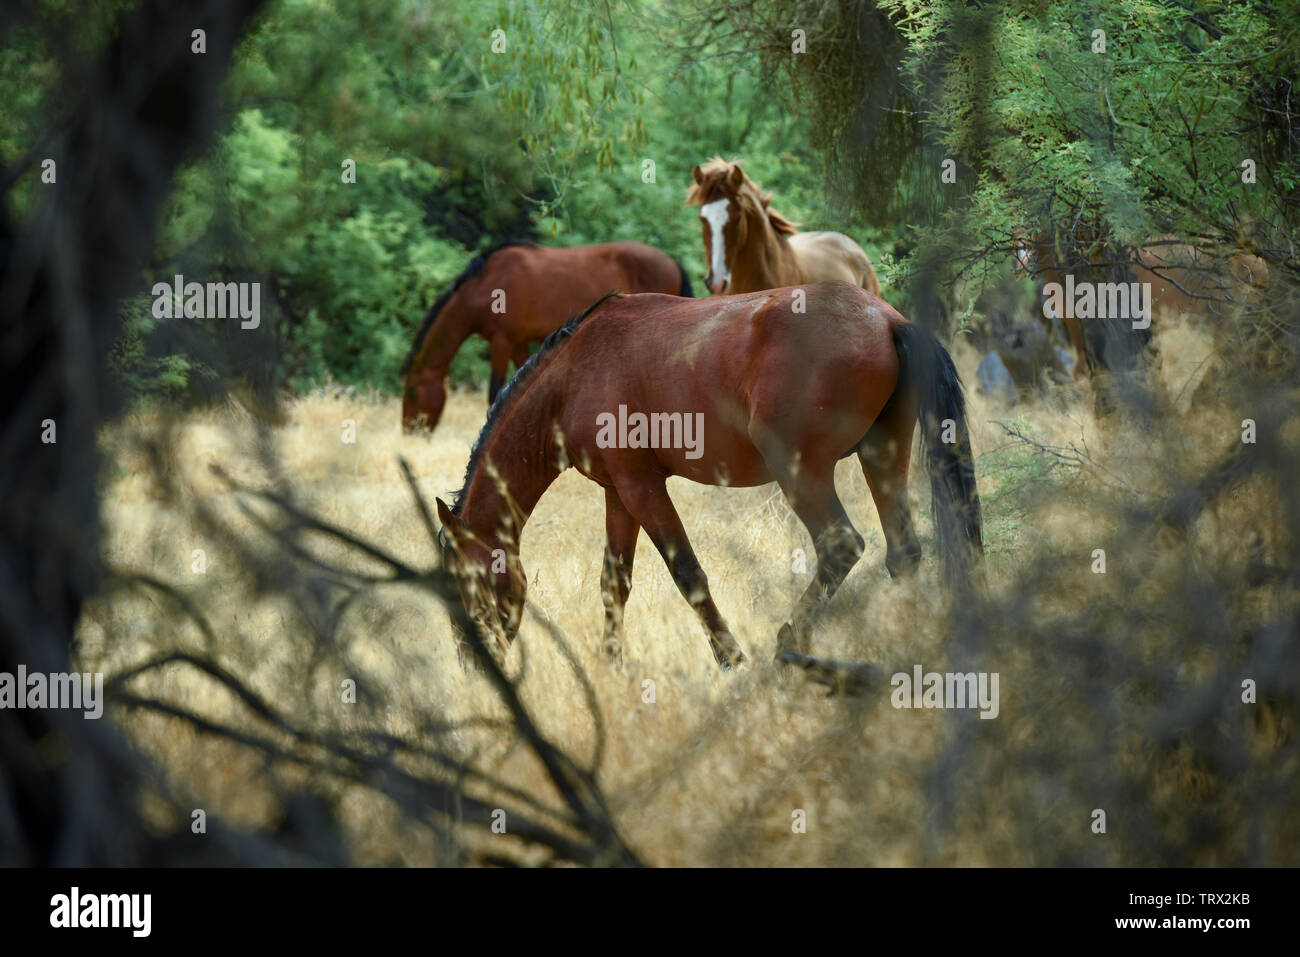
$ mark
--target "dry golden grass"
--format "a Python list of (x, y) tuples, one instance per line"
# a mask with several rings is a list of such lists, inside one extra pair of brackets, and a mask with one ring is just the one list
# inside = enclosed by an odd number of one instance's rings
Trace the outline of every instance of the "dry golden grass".
[[(950, 713), (892, 709), (886, 690), (858, 700), (832, 699), (772, 662), (776, 632), (808, 578), (792, 570), (795, 550), (812, 551), (805, 532), (774, 488), (712, 489), (672, 479), (670, 488), (723, 613), (752, 661), (737, 675), (718, 672), (704, 636), (646, 536), (641, 536), (627, 616), (626, 661), (616, 669), (601, 656), (600, 564), (603, 551), (603, 497), (597, 486), (570, 470), (544, 496), (524, 531), (522, 551), (532, 609), (506, 664), (544, 734), (584, 763), (600, 752), (598, 780), (624, 839), (645, 861), (659, 865), (1016, 864), (1058, 859), (1016, 838), (1015, 812), (962, 807), (937, 831), (931, 765), (958, 733), (973, 734), (983, 748), (1018, 747), (1053, 727), (1052, 734), (1086, 733), (1088, 714), (1055, 708), (1068, 695), (1070, 675), (1044, 675), (1029, 653), (1001, 652), (989, 669), (1001, 672), (1001, 716), (960, 730)], [(319, 393), (292, 402), (286, 424), (264, 431), (235, 407), (192, 414), (170, 425), (157, 415), (132, 415), (103, 437), (117, 470), (105, 487), (105, 563), (160, 579), (193, 598), (217, 635), (215, 656), (276, 708), (310, 727), (344, 729), (359, 720), (339, 690), (345, 677), (373, 690), (388, 730), (408, 734), (432, 717), (453, 721), (504, 714), (485, 678), (458, 665), (446, 613), (433, 598), (407, 585), (373, 587), (345, 611), (336, 634), (347, 654), (313, 663), (302, 608), (259, 581), (248, 555), (272, 556), (274, 543), (238, 510), (239, 497), (207, 468), (215, 463), (252, 488), (287, 484), (300, 507), (421, 568), (436, 560), (397, 462), (407, 458), (428, 501), (454, 493), (486, 410), (480, 395), (454, 394), (433, 440), (400, 434), (398, 401)], [(1081, 441), (1125, 483), (1159, 482), (1160, 463), (1144, 460), (1142, 435), (1100, 432), (1084, 397), (1068, 387), (1007, 412), (969, 390), (969, 414), (986, 510), (990, 588), (1003, 596), (1046, 554), (1078, 556), (1078, 593), (1034, 596), (1033, 613), (1049, 616), (1120, 595), (1088, 569), (1093, 547), (1111, 547), (1122, 531), (1113, 512), (1092, 504), (1114, 495), (1101, 481), (1069, 469), (1043, 469), (1039, 460), (1013, 448), (994, 420), (1015, 417), (1041, 443), (1062, 446)], [(891, 582), (875, 509), (855, 459), (840, 462), (836, 484), (868, 551), (833, 603), (843, 613), (813, 638), (817, 654), (883, 663), (888, 670), (948, 670), (950, 632), (930, 536), (928, 479), (914, 469), (912, 498), (926, 557), (917, 579)], [(171, 784), (191, 805), (245, 826), (275, 826), (278, 793), (307, 779), (168, 717), (119, 714), (137, 745), (165, 765)], [(88, 608), (78, 638), (82, 660), (113, 675), (169, 648), (205, 649), (204, 637), (155, 593), (119, 589)], [(336, 802), (354, 861), (427, 865), (439, 861), (435, 838), (364, 787), (316, 782)], [(438, 743), (554, 807), (554, 794), (535, 758), (506, 732), (470, 727), (446, 733)], [(200, 713), (256, 728), (259, 723), (215, 682), (176, 665), (133, 686)], [(1037, 794), (1036, 812), (1064, 848), (1087, 845), (1090, 798), (1065, 787)], [(1183, 420), (1190, 471), (1238, 435), (1236, 412)], [(594, 691), (601, 732), (570, 662), (538, 616), (561, 630)], [(138, 441), (162, 435), (172, 491), (162, 487)], [(381, 568), (315, 535), (312, 552), (374, 573)], [(991, 805), (1016, 785), (976, 760)], [(1196, 533), (1217, 541), (1216, 525), (1242, 518), (1216, 513)], [(969, 384), (977, 357), (958, 349), (957, 360)], [(807, 812), (806, 834), (791, 830), (794, 810)], [(234, 535), (214, 536), (203, 510)], [(194, 573), (194, 549), (206, 552), (206, 571)], [(345, 419), (355, 422), (355, 443), (343, 442)]]

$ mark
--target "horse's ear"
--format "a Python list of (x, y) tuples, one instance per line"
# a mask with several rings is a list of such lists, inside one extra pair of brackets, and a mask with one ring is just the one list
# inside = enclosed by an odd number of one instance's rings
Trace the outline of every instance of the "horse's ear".
[(742, 186), (745, 179), (745, 175), (739, 163), (734, 163), (731, 168), (728, 175), (728, 181), (733, 190), (739, 190)]
[(443, 527), (455, 542), (458, 538), (463, 526), (460, 520), (449, 506), (442, 499), (436, 498), (436, 507), (439, 519)]
[(703, 186), (703, 180), (701, 168), (697, 163), (693, 168), (692, 175), (694, 182)]

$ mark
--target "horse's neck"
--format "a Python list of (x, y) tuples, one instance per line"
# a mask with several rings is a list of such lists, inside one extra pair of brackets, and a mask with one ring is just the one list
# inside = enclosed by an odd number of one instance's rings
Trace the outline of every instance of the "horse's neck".
[(739, 250), (732, 272), (733, 284), (737, 291), (753, 291), (795, 284), (801, 281), (800, 271), (792, 249), (786, 239), (773, 228), (766, 214), (762, 212), (750, 216), (746, 235), (748, 239), (745, 248)]
[(513, 399), (501, 410), (501, 416), (489, 435), (465, 494), (460, 516), (470, 529), (481, 536), (500, 532), (506, 516), (518, 513), (517, 529), (521, 530), (541, 496), (560, 474), (560, 453), (555, 427), (561, 399), (562, 375), (550, 376), (544, 367), (523, 385), (524, 392)]
[(465, 284), (450, 297), (434, 320), (417, 355), (415, 363), (420, 368), (444, 370), (449, 367), (461, 345), (478, 329), (481, 305), (476, 294), (477, 280)]

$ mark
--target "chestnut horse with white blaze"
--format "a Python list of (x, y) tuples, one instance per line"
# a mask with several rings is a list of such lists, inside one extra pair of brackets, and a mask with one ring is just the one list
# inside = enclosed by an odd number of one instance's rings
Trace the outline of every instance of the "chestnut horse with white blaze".
[(770, 208), (771, 195), (763, 193), (738, 164), (716, 157), (693, 169), (694, 184), (688, 188), (687, 205), (699, 205), (706, 256), (710, 266), (704, 282), (714, 295), (741, 293), (821, 281), (847, 281), (878, 296), (881, 289), (869, 258), (857, 243), (842, 233), (827, 231), (799, 232), (798, 226)]
[(701, 301), (651, 294), (605, 297), (553, 335), (498, 396), (471, 455), (463, 488), (451, 508), (439, 499), (444, 561), (457, 578), (467, 613), (483, 626), (496, 653), (503, 653), (520, 626), (526, 580), (519, 556), (523, 527), (545, 490), (570, 465), (605, 489), (607, 543), (602, 576), (606, 651), (618, 656), (638, 534), (644, 528), (664, 560), (681, 593), (703, 620), (715, 658), (726, 669), (745, 657), (721, 614), (665, 485), (671, 475), (710, 485), (755, 487), (775, 480), (811, 536), (818, 564), (816, 575), (777, 637), (780, 648), (807, 649), (810, 613), (840, 586), (865, 549), (833, 485), (836, 462), (855, 452), (877, 507), (887, 543), (886, 566), (894, 577), (914, 571), (922, 552), (911, 521), (907, 485), (913, 430), (920, 416), (923, 453), (930, 472), (936, 536), (948, 582), (957, 590), (969, 586), (982, 558), (981, 517), (959, 378), (949, 355), (932, 333), (907, 321), (879, 297), (851, 284), (834, 282)]
[(450, 363), (462, 344), (475, 332), (489, 342), (491, 367), (488, 395), (490, 404), (503, 386), (510, 361), (518, 368), (528, 360), (530, 343), (541, 341), (602, 294), (614, 290), (626, 292), (659, 292), (690, 297), (693, 293), (684, 270), (672, 257), (645, 243), (621, 242), (564, 248), (539, 246), (530, 242), (512, 241), (495, 246), (474, 259), (429, 311), (401, 370), (405, 380), (402, 413), (403, 430), (412, 431), (421, 426), (432, 430), (439, 420), (446, 398), (445, 380)]

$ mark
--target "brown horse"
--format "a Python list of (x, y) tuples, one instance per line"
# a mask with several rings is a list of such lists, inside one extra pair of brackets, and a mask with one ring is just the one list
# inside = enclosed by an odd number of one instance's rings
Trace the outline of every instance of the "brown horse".
[(517, 241), (495, 246), (474, 259), (430, 310), (401, 369), (405, 380), (401, 423), (406, 431), (437, 426), (446, 398), (445, 377), (456, 352), (469, 336), (477, 333), (489, 342), (491, 369), (488, 396), (491, 404), (502, 387), (510, 361), (520, 368), (529, 357), (528, 344), (542, 340), (601, 294), (613, 290), (628, 292), (660, 292), (689, 297), (693, 294), (684, 270), (672, 257), (644, 243), (620, 242), (558, 249)]
[(879, 297), (880, 287), (868, 256), (855, 241), (837, 231), (798, 232), (798, 226), (770, 208), (771, 195), (763, 193), (737, 163), (730, 163), (716, 157), (693, 169), (694, 184), (688, 188), (687, 205), (699, 205), (708, 268), (705, 283), (714, 295), (742, 293), (820, 281), (842, 280), (858, 285)]
[(964, 587), (982, 551), (980, 510), (958, 376), (948, 353), (931, 333), (908, 322), (880, 298), (854, 285), (836, 282), (705, 300), (688, 300), (653, 294), (605, 297), (549, 338), (499, 396), (471, 454), (463, 487), (452, 508), (438, 500), (445, 560), (457, 576), (465, 607), (503, 651), (519, 629), (526, 581), (518, 553), (523, 526), (545, 490), (570, 464), (605, 489), (607, 546), (602, 577), (607, 652), (618, 655), (638, 533), (645, 528), (682, 594), (704, 621), (715, 657), (724, 668), (745, 659), (713, 599), (665, 484), (671, 475), (710, 485), (753, 486), (776, 481), (810, 534), (818, 561), (817, 574), (777, 638), (782, 648), (807, 648), (809, 614), (838, 588), (865, 549), (834, 489), (836, 461), (856, 452), (877, 507), (887, 542), (886, 566), (894, 577), (916, 569), (921, 550), (912, 525), (906, 490), (913, 430), (919, 415), (943, 567), (953, 587)]
[[(1187, 315), (1225, 316), (1248, 301), (1269, 282), (1265, 261), (1243, 249), (1227, 249), (1212, 252), (1169, 235), (1155, 238), (1142, 249), (1117, 253), (1090, 239), (1092, 232), (1078, 229), (1060, 252), (1047, 236), (1016, 240), (1016, 267), (1040, 279), (1045, 290), (1053, 284), (1062, 291), (1084, 282), (1138, 282), (1150, 291), (1146, 320), (1165, 312)], [(1044, 311), (1052, 310), (1059, 317), (1076, 354), (1075, 379), (1087, 378), (1099, 369), (1113, 367), (1118, 344), (1129, 338), (1136, 349), (1150, 341), (1150, 332), (1141, 328), (1124, 330), (1121, 324), (1108, 329), (1075, 316), (1072, 308), (1056, 311), (1045, 296)], [(1083, 323), (1090, 323), (1086, 334)]]

